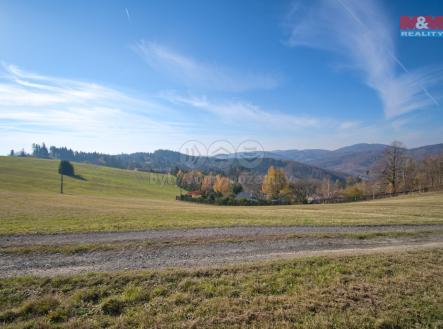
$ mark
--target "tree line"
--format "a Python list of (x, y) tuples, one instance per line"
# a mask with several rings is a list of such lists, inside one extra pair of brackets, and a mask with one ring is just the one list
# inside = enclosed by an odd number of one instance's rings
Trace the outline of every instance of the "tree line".
[(366, 183), (366, 189), (370, 192), (374, 193), (379, 192), (385, 192), (394, 194), (414, 190), (421, 190), (427, 188), (437, 188), (443, 185), (443, 153), (438, 155), (425, 157), (423, 160), (416, 160), (408, 156), (404, 146), (401, 142), (395, 141), (385, 152), (383, 161)]
[(227, 172), (216, 172), (179, 168), (180, 154), (172, 151), (160, 150), (153, 153), (141, 153), (114, 155), (108, 155), (95, 152), (78, 152), (66, 147), (47, 147), (45, 143), (32, 145), (32, 154), (26, 154), (24, 150), (17, 152), (11, 150), (10, 155), (15, 156), (29, 156), (98, 164), (127, 169), (138, 169), (154, 171), (170, 172), (177, 176), (177, 185), (188, 191), (198, 191), (203, 198), (211, 199), (224, 198), (233, 198), (240, 192), (244, 191), (259, 199), (276, 200), (292, 203), (298, 203), (309, 202), (313, 200), (336, 198), (356, 199), (364, 195), (376, 195), (385, 193), (394, 194), (409, 191), (439, 188), (443, 183), (443, 155), (429, 156), (419, 160), (409, 157), (406, 149), (402, 143), (394, 142), (385, 151), (383, 158), (376, 166), (368, 171), (368, 177), (363, 180), (357, 177), (349, 177), (345, 180), (326, 177), (319, 179), (312, 178), (298, 179), (289, 176), (286, 170), (270, 165), (264, 175), (237, 167), (228, 168)]
[(153, 172), (169, 172), (173, 171), (175, 167), (180, 160), (180, 153), (167, 150), (158, 150), (152, 153), (146, 152), (140, 152), (129, 154), (119, 154), (113, 155), (96, 152), (91, 152), (75, 151), (70, 148), (51, 146), (49, 148), (44, 144), (33, 143), (31, 153), (28, 153), (23, 149), (19, 151), (11, 150), (9, 154), (11, 156), (27, 157), (29, 156), (38, 158), (62, 160), (87, 163), (112, 167), (123, 169), (134, 169)]
[(284, 204), (314, 202), (329, 199), (357, 200), (365, 196), (388, 194), (393, 195), (410, 191), (441, 188), (443, 184), (443, 154), (426, 157), (422, 160), (416, 160), (408, 156), (405, 147), (399, 142), (393, 142), (391, 146), (386, 149), (383, 158), (371, 172), (368, 179), (363, 179), (356, 177), (349, 177), (344, 181), (336, 179), (335, 181), (328, 177), (321, 179), (294, 179), (288, 176), (283, 168), (269, 167), (266, 175), (261, 176), (251, 173), (246, 173), (248, 180), (244, 180), (244, 173), (231, 177), (193, 170), (186, 172), (180, 170), (177, 174), (177, 185), (185, 190), (197, 192), (199, 197), (204, 200), (216, 200), (217, 198), (232, 199), (241, 191), (245, 191), (253, 195), (256, 199), (269, 200)]

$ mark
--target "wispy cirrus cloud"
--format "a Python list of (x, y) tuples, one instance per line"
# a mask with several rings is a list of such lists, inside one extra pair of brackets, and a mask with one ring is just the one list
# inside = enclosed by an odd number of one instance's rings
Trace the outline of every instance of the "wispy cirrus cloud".
[(93, 139), (101, 145), (108, 143), (117, 142), (122, 138), (134, 144), (154, 138), (159, 139), (167, 135), (180, 133), (182, 125), (169, 119), (173, 110), (153, 101), (130, 96), (118, 90), (94, 83), (40, 75), (24, 71), (14, 65), (3, 65), (3, 69), (0, 73), (0, 123), (2, 140), (14, 138), (14, 134), (28, 134), (30, 138), (58, 136), (83, 141)]
[(30, 106), (34, 107), (67, 104), (77, 104), (95, 102), (105, 102), (106, 100), (135, 101), (119, 91), (96, 84), (92, 83), (53, 77), (45, 76), (24, 71), (16, 66), (4, 64), (2, 78), (0, 82), (0, 105), (5, 106)]
[(129, 23), (131, 23), (131, 18), (128, 8), (125, 7), (125, 12)]
[(273, 111), (267, 111), (256, 105), (249, 102), (237, 101), (216, 101), (208, 99), (206, 96), (182, 96), (172, 93), (167, 93), (163, 97), (172, 103), (185, 105), (203, 111), (210, 113), (226, 122), (233, 123), (238, 123), (244, 126), (251, 125), (259, 125), (263, 130), (268, 129), (279, 129), (281, 130), (305, 127), (317, 127), (326, 122), (326, 120), (307, 116), (299, 116)]
[(361, 122), (357, 121), (343, 121), (343, 122), (339, 124), (338, 128), (341, 130), (345, 130), (359, 128), (361, 126)]
[(430, 67), (413, 70), (408, 70), (401, 62), (396, 55), (392, 29), (393, 23), (387, 15), (385, 11), (377, 1), (335, 0), (337, 1), (322, 0), (303, 3), (295, 2), (288, 18), (290, 29), (290, 35), (287, 41), (287, 45), (293, 47), (313, 47), (337, 53), (347, 60), (349, 65), (361, 73), (365, 83), (377, 92), (383, 104), (385, 116), (391, 118), (416, 110), (438, 105), (438, 101), (436, 95), (430, 93), (429, 89), (439, 85), (443, 80), (443, 72), (441, 68)]
[(223, 66), (200, 61), (191, 57), (172, 50), (164, 46), (154, 42), (140, 41), (134, 48), (142, 57), (150, 67), (160, 72), (168, 75), (190, 86), (206, 89), (235, 92), (242, 92), (250, 90), (263, 89), (272, 89), (278, 86), (279, 80), (275, 75), (262, 73), (251, 72), (244, 70), (238, 70)]

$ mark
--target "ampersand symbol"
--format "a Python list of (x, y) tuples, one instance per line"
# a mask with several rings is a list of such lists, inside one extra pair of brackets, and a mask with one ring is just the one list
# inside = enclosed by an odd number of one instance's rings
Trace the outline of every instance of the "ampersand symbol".
[(426, 18), (423, 16), (419, 16), (418, 18), (417, 16), (417, 21), (416, 26), (415, 24), (416, 29), (428, 29), (428, 23), (426, 22)]

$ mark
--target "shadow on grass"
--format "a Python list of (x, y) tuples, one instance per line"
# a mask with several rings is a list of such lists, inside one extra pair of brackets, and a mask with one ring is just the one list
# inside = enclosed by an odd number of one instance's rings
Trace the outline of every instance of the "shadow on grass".
[(68, 177), (79, 180), (86, 181), (87, 181), (87, 179), (80, 175), (72, 175), (68, 176)]

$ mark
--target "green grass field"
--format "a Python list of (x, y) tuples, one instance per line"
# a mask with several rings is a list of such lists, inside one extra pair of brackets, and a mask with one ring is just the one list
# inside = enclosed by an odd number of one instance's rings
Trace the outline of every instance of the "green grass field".
[[(191, 270), (180, 269), (82, 274), (47, 278), (27, 276), (0, 279), (0, 324), (7, 328), (163, 328), (245, 328), (380, 328), (443, 328), (443, 286), (441, 282), (443, 255), (441, 248), (417, 251), (346, 256), (324, 256)], [(175, 195), (179, 192), (170, 176), (123, 170), (75, 163), (76, 172), (83, 179), (65, 178), (65, 194), (59, 194), (58, 161), (23, 158), (0, 157), (0, 234), (131, 230), (246, 225), (318, 225), (443, 223), (443, 193), (426, 193), (374, 201), (343, 204), (251, 207), (213, 206), (175, 201)], [(57, 253), (61, 257), (76, 253), (134, 247), (160, 247), (148, 241), (97, 245), (32, 246), (0, 249), (6, 258), (23, 253), (35, 253), (38, 258), (44, 253)], [(347, 237), (358, 239), (398, 236), (396, 232), (354, 234)], [(196, 240), (176, 243), (208, 243), (212, 241)], [(412, 236), (434, 232), (414, 232)], [(338, 237), (332, 234), (322, 238)]]
[(57, 232), (106, 231), (203, 227), (242, 225), (337, 225), (443, 223), (443, 193), (428, 193), (364, 202), (330, 205), (310, 205), (247, 207), (233, 207), (196, 204), (176, 201), (174, 196), (179, 193), (172, 176), (123, 170), (83, 164), (75, 164), (76, 173), (85, 179), (65, 178), (65, 194), (59, 194), (58, 161), (27, 158), (0, 157), (0, 234)]
[[(74, 196), (131, 197), (146, 198), (156, 200), (173, 200), (179, 192), (178, 188), (173, 184), (176, 179), (172, 176), (117, 169), (101, 166), (77, 163), (73, 163), (77, 174), (84, 179), (65, 177), (65, 194)], [(29, 158), (0, 157), (0, 186), (2, 191), (17, 192), (58, 194), (60, 187), (60, 177), (57, 172), (60, 161)]]
[(443, 250), (429, 250), (417, 252), (341, 257), (337, 256), (270, 262), (253, 265), (239, 265), (213, 269), (146, 271), (133, 271), (48, 278), (24, 277), (1, 279), (0, 284), (0, 322), (10, 328), (45, 328), (49, 327), (82, 328), (242, 328), (347, 328), (441, 328), (443, 324), (443, 285), (440, 278), (443, 268)]

